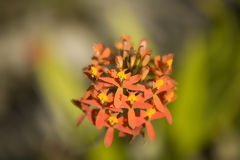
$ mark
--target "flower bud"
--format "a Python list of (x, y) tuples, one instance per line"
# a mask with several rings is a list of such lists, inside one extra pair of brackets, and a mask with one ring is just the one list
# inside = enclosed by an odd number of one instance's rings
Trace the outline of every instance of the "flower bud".
[(125, 60), (129, 55), (126, 51), (123, 51), (123, 60)]
[(141, 40), (139, 45), (141, 48), (142, 46), (144, 50), (145, 48), (146, 50), (147, 42), (144, 38), (143, 40)]
[(121, 56), (116, 56), (115, 61), (117, 68), (120, 68), (118, 69), (122, 68), (123, 64), (123, 60)]
[(143, 81), (145, 79), (149, 72), (150, 68), (147, 66), (146, 66), (142, 68), (141, 71), (141, 81)]
[(130, 67), (132, 68), (134, 66), (136, 58), (136, 55), (134, 55), (130, 57)]
[(145, 55), (147, 56), (144, 56), (142, 63), (142, 65), (143, 67), (147, 65), (149, 62), (151, 58), (149, 55)]
[(139, 53), (141, 56), (141, 58), (144, 54), (144, 50), (145, 52), (147, 44), (146, 40), (141, 40), (140, 44), (139, 45)]

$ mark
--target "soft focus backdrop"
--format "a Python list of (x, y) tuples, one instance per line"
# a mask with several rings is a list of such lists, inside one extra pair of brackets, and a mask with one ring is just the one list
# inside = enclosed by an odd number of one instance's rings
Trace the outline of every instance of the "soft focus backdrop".
[[(112, 160), (124, 159), (149, 160), (240, 160), (240, 155), (240, 17), (240, 2), (236, 0), (123, 0), (116, 1), (112, 0), (45, 0), (41, 1), (21, 0), (0, 1), (0, 159), (7, 160), (21, 159), (42, 160), (93, 160), (97, 159)], [(123, 138), (115, 138), (111, 147), (106, 149), (103, 143), (104, 135), (104, 129), (98, 131), (86, 121), (76, 129), (75, 122), (81, 111), (71, 103), (71, 99), (82, 96), (89, 83), (82, 75), (82, 68), (89, 63), (93, 52), (92, 47), (94, 43), (101, 42), (106, 46), (113, 47), (114, 42), (119, 41), (121, 34), (130, 34), (135, 45), (143, 38), (147, 39), (154, 55), (163, 55), (171, 52), (175, 54), (174, 60), (173, 77), (178, 82), (177, 99), (169, 108), (173, 117), (173, 125), (168, 125), (165, 120), (155, 121), (156, 141), (150, 142), (148, 138), (138, 137), (132, 144), (128, 144), (128, 140)]]

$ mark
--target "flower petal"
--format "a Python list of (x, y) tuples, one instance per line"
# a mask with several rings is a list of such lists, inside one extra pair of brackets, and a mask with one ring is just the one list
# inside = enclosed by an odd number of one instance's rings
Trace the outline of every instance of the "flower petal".
[(111, 52), (112, 51), (108, 48), (107, 48), (102, 52), (101, 57), (102, 58), (108, 58), (110, 56)]
[(160, 56), (156, 56), (154, 59), (154, 63), (155, 67), (159, 68), (157, 67), (159, 67), (159, 63), (161, 59)]
[(132, 84), (123, 84), (123, 87), (128, 89), (131, 90), (140, 91), (144, 91), (145, 89), (145, 87), (143, 85), (139, 84), (134, 85)]
[(152, 142), (155, 138), (155, 135), (154, 130), (150, 122), (148, 120), (145, 124), (146, 126), (147, 134), (151, 141), (152, 139)]
[(115, 95), (114, 100), (114, 104), (116, 108), (119, 108), (121, 106), (122, 102), (121, 101), (121, 97), (123, 93), (123, 89), (120, 87), (119, 87), (116, 92)]
[(166, 112), (165, 111), (164, 107), (161, 101), (157, 95), (155, 93), (153, 96), (154, 103), (157, 109), (162, 112)]
[(93, 47), (94, 51), (94, 56), (98, 57), (102, 51), (104, 47), (103, 44), (99, 43), (96, 43), (96, 45), (95, 43)]
[(122, 109), (118, 108), (110, 107), (105, 107), (105, 109), (108, 109), (112, 111), (122, 113), (123, 112)]
[(153, 96), (153, 92), (152, 92), (151, 88), (147, 88), (149, 89), (145, 89), (144, 92), (144, 97), (146, 100), (151, 98)]
[(80, 115), (77, 119), (76, 124), (76, 126), (79, 126), (82, 122), (85, 117), (85, 114)]
[(105, 118), (105, 110), (101, 109), (100, 108), (100, 112), (99, 110), (97, 117), (96, 118), (96, 127), (97, 129), (101, 129), (103, 127)]
[[(144, 122), (145, 124), (145, 120), (143, 116), (138, 116), (140, 117), (136, 117), (136, 126), (138, 127), (142, 125)], [(142, 115), (144, 115), (143, 113)]]
[(111, 127), (110, 126), (106, 132), (104, 142), (106, 147), (109, 147), (112, 143), (114, 132), (114, 128)]
[(159, 119), (166, 116), (165, 113), (161, 112), (157, 112), (151, 116), (150, 120)]
[(102, 108), (102, 106), (94, 99), (90, 99), (92, 100), (81, 100), (81, 102), (89, 105), (97, 106), (98, 108)]
[(128, 81), (127, 79), (127, 83), (129, 83), (133, 84), (138, 82), (141, 78), (141, 76), (139, 75), (133, 75), (135, 76), (131, 76), (129, 79)]
[(128, 113), (128, 121), (129, 125), (133, 130), (136, 126), (136, 120), (135, 113), (133, 109), (134, 108), (129, 108)]
[(137, 101), (133, 103), (133, 108), (137, 108), (144, 109), (152, 108), (152, 105), (148, 103), (146, 103), (139, 101)]
[(165, 114), (167, 122), (170, 124), (172, 123), (172, 118), (171, 114), (168, 109), (168, 108), (165, 107)]
[(118, 135), (119, 137), (123, 137), (127, 136), (127, 134), (123, 132), (120, 131)]
[(119, 85), (114, 79), (115, 78), (104, 77), (100, 77), (99, 79), (105, 82), (112, 84), (116, 86), (120, 86)]
[(86, 115), (88, 119), (91, 124), (94, 124), (94, 116), (93, 118), (94, 114), (94, 110), (87, 110), (86, 113)]

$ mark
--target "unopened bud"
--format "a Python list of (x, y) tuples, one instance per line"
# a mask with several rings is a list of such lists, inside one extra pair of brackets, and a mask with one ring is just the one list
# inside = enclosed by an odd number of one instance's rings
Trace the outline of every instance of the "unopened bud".
[(123, 58), (125, 61), (125, 57), (126, 58), (130, 55), (125, 51), (123, 51)]
[(142, 66), (146, 66), (149, 62), (151, 58), (149, 55), (145, 55), (147, 56), (144, 56), (142, 63)]
[(137, 59), (136, 57), (136, 61), (135, 65), (138, 66), (139, 66), (139, 65), (141, 61), (142, 60), (138, 57)]
[(117, 68), (122, 68), (123, 64), (123, 60), (121, 56), (116, 56), (115, 61)]
[(123, 50), (127, 50), (128, 48), (128, 43), (125, 39), (123, 42)]
[(143, 81), (145, 79), (149, 72), (150, 68), (147, 66), (146, 66), (142, 68), (141, 71), (141, 81)]
[(144, 38), (143, 40), (141, 40), (139, 45), (141, 48), (142, 46), (144, 50), (145, 48), (146, 50), (147, 42)]
[(147, 41), (145, 40), (141, 40), (139, 46), (139, 53), (142, 57), (143, 56), (145, 49), (146, 51)]
[(132, 68), (134, 66), (136, 58), (136, 55), (132, 55), (134, 56), (131, 56), (130, 61), (130, 67)]
[(94, 55), (95, 57), (99, 57), (100, 55), (100, 53), (103, 49), (103, 45), (101, 43), (97, 43), (96, 45), (95, 43), (93, 47), (94, 51)]

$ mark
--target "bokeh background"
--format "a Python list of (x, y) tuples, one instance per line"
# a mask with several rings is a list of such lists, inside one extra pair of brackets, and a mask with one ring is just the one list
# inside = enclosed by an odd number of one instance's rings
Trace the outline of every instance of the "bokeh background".
[[(149, 160), (240, 160), (240, 29), (240, 1), (234, 0), (123, 0), (116, 1), (112, 0), (35, 0), (11, 0), (0, 2), (0, 160), (35, 160), (93, 160), (97, 159), (112, 160), (124, 159)], [(177, 98), (175, 102), (169, 105), (173, 118), (173, 125), (168, 125), (164, 119), (153, 122), (157, 140), (150, 142), (148, 138), (138, 137), (133, 143), (129, 144), (127, 139), (115, 137), (112, 146), (106, 149), (103, 142), (105, 129), (98, 131), (85, 120), (81, 126), (77, 128), (75, 122), (81, 111), (72, 104), (70, 100), (82, 96), (89, 83), (82, 75), (82, 68), (89, 63), (93, 52), (92, 47), (94, 43), (101, 42), (106, 46), (113, 47), (114, 42), (118, 41), (122, 34), (130, 34), (135, 45), (142, 37), (147, 39), (154, 55), (163, 55), (171, 52), (175, 54), (174, 60), (173, 77), (178, 83)]]

